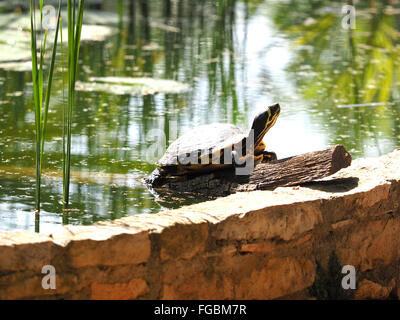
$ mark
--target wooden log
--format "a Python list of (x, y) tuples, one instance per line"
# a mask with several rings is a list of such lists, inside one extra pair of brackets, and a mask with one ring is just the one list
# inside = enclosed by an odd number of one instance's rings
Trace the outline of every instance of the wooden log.
[(276, 186), (291, 186), (300, 184), (323, 178), (333, 174), (343, 168), (348, 167), (351, 163), (351, 156), (342, 145), (338, 145), (325, 150), (312, 152), (276, 161), (270, 165), (266, 164), (257, 166), (249, 178), (248, 184), (257, 185), (257, 189), (264, 189)]
[(216, 171), (211, 173), (194, 176), (187, 176), (170, 179), (160, 188), (156, 188), (156, 192), (162, 195), (162, 189), (167, 188), (174, 191), (197, 193), (210, 196), (218, 196), (227, 195), (235, 192), (242, 191), (273, 189), (279, 186), (292, 186), (301, 184), (324, 178), (335, 173), (341, 169), (349, 166), (352, 160), (351, 156), (341, 144), (324, 150), (306, 153), (288, 158), (277, 160), (273, 162), (258, 164), (250, 175), (246, 176), (235, 175), (235, 168), (222, 171)]

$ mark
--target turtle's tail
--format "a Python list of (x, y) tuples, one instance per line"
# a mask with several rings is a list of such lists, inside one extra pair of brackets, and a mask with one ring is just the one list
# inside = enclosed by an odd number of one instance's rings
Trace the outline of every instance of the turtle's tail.
[(149, 176), (144, 179), (144, 182), (148, 185), (152, 187), (160, 187), (164, 184), (166, 183), (167, 179), (165, 172), (164, 172), (158, 168), (156, 168)]

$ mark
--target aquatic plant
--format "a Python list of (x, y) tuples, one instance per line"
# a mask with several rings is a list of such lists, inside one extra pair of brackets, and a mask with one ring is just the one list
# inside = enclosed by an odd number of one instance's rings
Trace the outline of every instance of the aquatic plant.
[(63, 199), (64, 209), (67, 209), (69, 203), (70, 181), (71, 151), (72, 119), (75, 96), (75, 91), (76, 75), (78, 71), (78, 63), (80, 43), (83, 19), (84, 5), (85, 0), (80, 0), (77, 8), (77, 0), (68, 0), (67, 8), (68, 14), (68, 102), (66, 108), (64, 108), (63, 127)]
[[(44, 30), (44, 36), (40, 46), (39, 57), (38, 56), (38, 48), (37, 43), (38, 37), (36, 27), (36, 18), (35, 11), (36, 5), (35, 0), (31, 0), (30, 3), (31, 51), (33, 88), (35, 115), (35, 128), (36, 150), (36, 182), (35, 205), (36, 213), (40, 213), (40, 200), (41, 172), (43, 159), (45, 138), (47, 122), (47, 118), (50, 100), (50, 96), (53, 78), (57, 47), (57, 42), (60, 23), (61, 0), (59, 3), (57, 21), (49, 71), (48, 72), (47, 87), (45, 88), (43, 80), (44, 76), (44, 59), (48, 29)], [(40, 32), (43, 32), (43, 0), (40, 0)]]

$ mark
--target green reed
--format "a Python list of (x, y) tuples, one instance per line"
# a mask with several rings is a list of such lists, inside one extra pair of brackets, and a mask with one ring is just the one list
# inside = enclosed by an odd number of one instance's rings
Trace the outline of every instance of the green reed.
[(72, 119), (75, 96), (75, 89), (76, 75), (78, 71), (78, 64), (80, 43), (83, 19), (84, 5), (85, 0), (80, 0), (77, 9), (77, 0), (68, 0), (67, 8), (68, 14), (68, 101), (67, 105), (64, 109), (63, 118), (63, 199), (64, 209), (67, 209), (69, 202), (70, 180), (71, 152)]
[[(46, 88), (43, 81), (44, 75), (44, 59), (46, 48), (46, 44), (48, 29), (45, 30), (43, 39), (40, 45), (39, 58), (38, 57), (38, 52), (36, 22), (35, 10), (36, 6), (36, 0), (30, 0), (31, 47), (33, 88), (35, 113), (35, 128), (36, 150), (36, 182), (35, 205), (36, 213), (40, 213), (40, 199), (41, 177), (41, 173), (44, 150), (44, 146), (47, 123), (47, 119), (50, 100), (50, 96), (53, 78), (54, 68), (56, 56), (58, 35), (60, 22), (61, 0), (59, 2), (56, 30), (55, 31), (55, 37), (53, 45), (49, 71), (48, 70), (47, 86)], [(43, 30), (43, 0), (40, 0), (40, 34)]]

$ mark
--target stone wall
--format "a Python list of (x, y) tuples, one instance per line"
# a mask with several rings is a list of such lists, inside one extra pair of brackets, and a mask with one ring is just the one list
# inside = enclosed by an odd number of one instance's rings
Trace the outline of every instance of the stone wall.
[[(236, 194), (216, 200), (156, 214), (138, 215), (90, 226), (66, 226), (52, 234), (38, 234), (31, 232), (0, 232), (0, 299), (22, 299), (26, 298), (65, 299), (238, 299), (351, 298), (362, 299), (371, 298), (386, 299), (400, 297), (400, 150), (377, 159), (355, 160), (352, 165), (326, 180), (300, 187), (277, 188), (273, 191), (260, 191)], [(354, 265), (356, 272), (357, 290), (343, 290), (340, 285), (343, 275), (340, 268), (345, 265)], [(42, 289), (43, 265), (54, 265), (56, 272), (56, 289)]]

